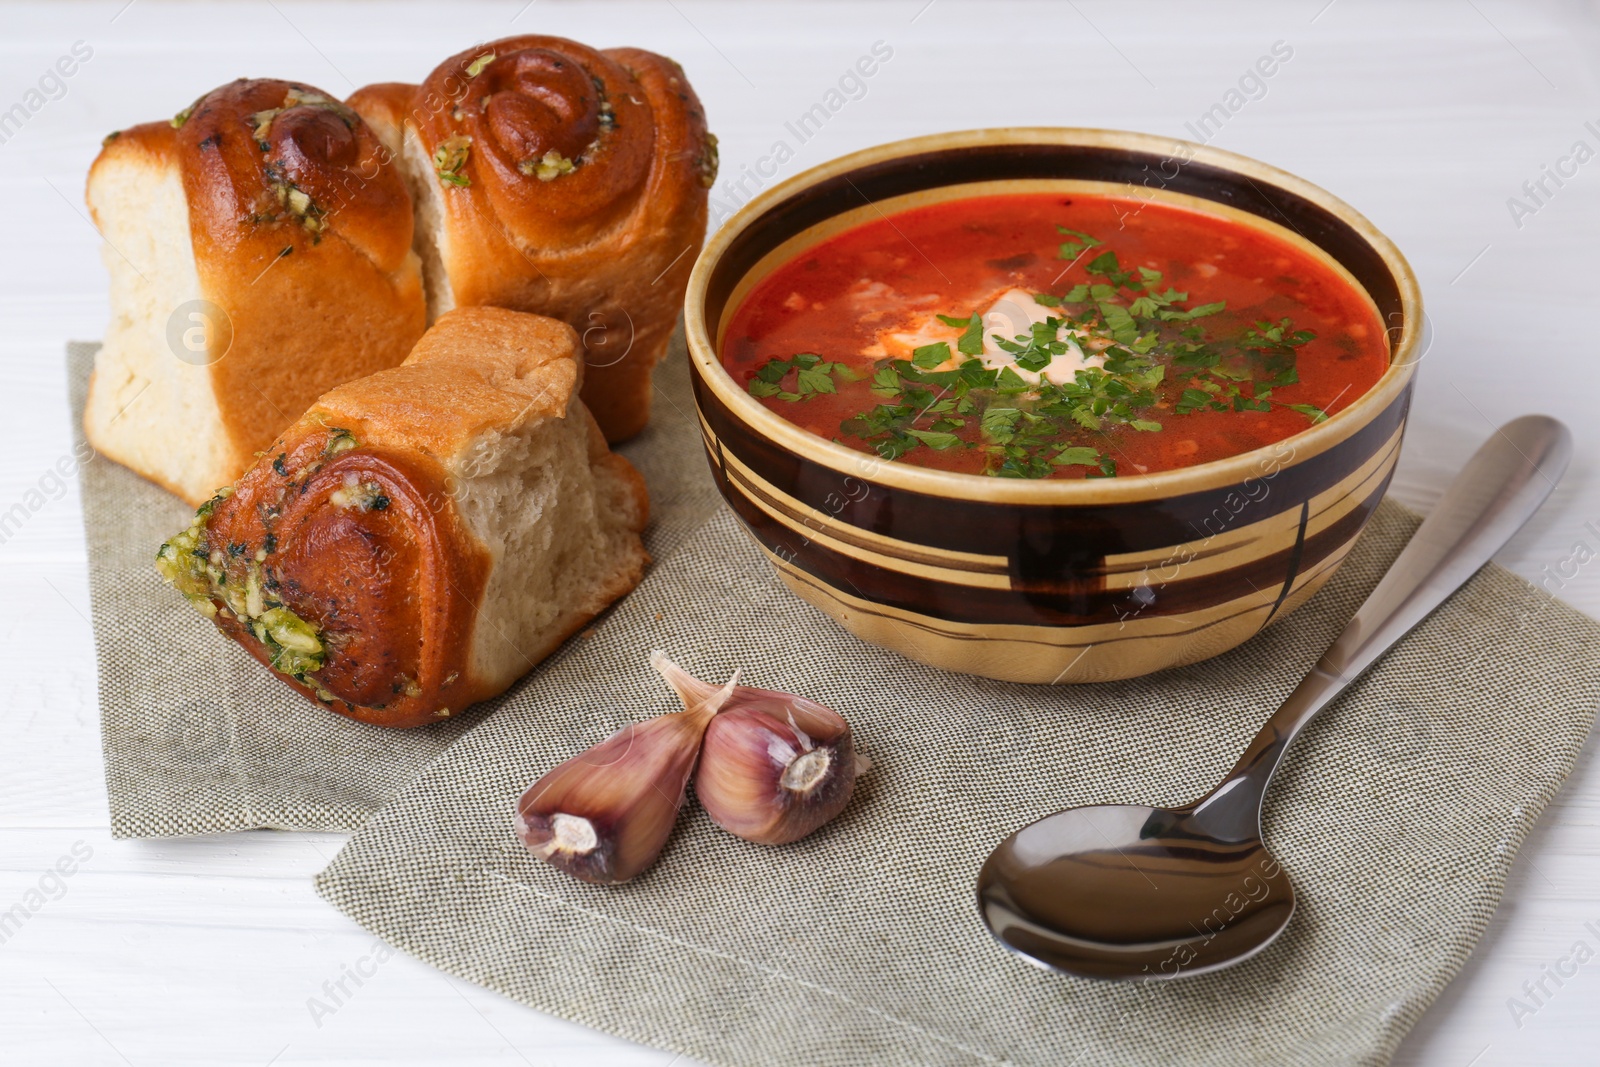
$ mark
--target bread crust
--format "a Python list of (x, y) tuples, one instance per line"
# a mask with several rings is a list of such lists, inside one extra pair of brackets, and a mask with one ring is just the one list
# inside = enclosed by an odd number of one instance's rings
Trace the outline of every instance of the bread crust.
[[(249, 566), (261, 552), (262, 582), (290, 611), (316, 628), (327, 649), (325, 666), (300, 679), (278, 672), (278, 676), (308, 698), (350, 718), (380, 726), (405, 728), (429, 724), (493, 693), (467, 670), (477, 609), (492, 563), (449, 504), (447, 472), (427, 454), (367, 444), (329, 457), (329, 446), (343, 429), (307, 419), (294, 426), (271, 461), (262, 459), (241, 479), (233, 495), (217, 504), (208, 527), (212, 549), (222, 545), (233, 582), (248, 581)], [(249, 620), (220, 599), (216, 625), (266, 667), (273, 666), (273, 650), (252, 631)], [(352, 484), (381, 494), (382, 508), (337, 506), (333, 501)]]
[[(119, 424), (95, 389), (110, 387), (96, 375), (84, 423), (90, 439), (100, 449), (196, 504), (230, 480), (330, 386), (400, 363), (425, 328), (426, 311), (419, 264), (412, 250), (411, 202), (391, 153), (357, 113), (311, 86), (273, 79), (241, 79), (207, 93), (177, 119), (134, 126), (108, 140), (89, 172), (87, 201), (103, 234), (119, 222), (107, 213), (131, 210), (113, 195), (113, 182), (145, 183), (176, 170), (182, 183), (196, 291), (182, 291), (188, 283), (147, 278), (155, 308), (142, 312), (114, 307), (114, 317), (149, 313), (156, 320), (136, 324), (132, 335), (158, 339), (168, 332), (164, 316), (197, 299), (207, 302), (221, 339), (198, 367), (178, 366), (179, 357), (155, 339), (136, 357), (115, 350), (124, 338), (112, 330), (101, 363), (118, 360), (153, 382), (167, 375), (202, 375), (215, 424), (207, 433), (173, 426), (180, 447), (212, 461), (197, 472), (169, 462), (128, 436), (150, 430)], [(156, 387), (142, 403), (161, 404), (164, 390)]]
[(495, 41), (448, 58), (417, 87), (390, 82), (361, 89), (348, 102), (409, 155), (408, 173), (419, 216), (437, 217), (436, 229), (419, 225), (416, 238), (425, 263), (437, 262), (428, 279), (434, 308), (495, 305), (557, 317), (575, 328), (582, 339), (587, 367), (582, 396), (612, 444), (635, 435), (649, 420), (652, 367), (665, 354), (696, 252), (705, 237), (708, 190), (715, 176), (716, 154), (698, 98), (675, 61), (630, 47), (600, 51), (563, 38), (529, 35)]
[[(648, 558), (639, 539), (649, 512), (643, 480), (624, 458), (610, 453), (577, 393), (581, 378), (576, 335), (564, 322), (493, 308), (466, 308), (443, 316), (402, 365), (336, 388), (319, 399), (226, 494), (204, 507), (197, 554), (225, 577), (205, 589), (219, 629), (270, 668), (278, 651), (255, 631), (262, 608), (280, 604), (316, 630), (327, 654), (321, 668), (296, 676), (278, 672), (298, 692), (338, 713), (375, 725), (406, 728), (430, 724), (498, 693), (641, 579)], [(578, 419), (587, 467), (581, 473), (605, 498), (604, 526), (621, 547), (593, 588), (559, 610), (535, 647), (521, 649), (518, 670), (491, 674), (478, 670), (477, 641), (495, 638), (479, 627), (491, 583), (504, 580), (499, 561), (460, 510), (464, 484), (473, 480), (476, 451), (484, 441)], [(253, 580), (264, 598), (252, 604), (246, 592)]]
[(458, 309), (445, 315), (419, 340), (401, 366), (338, 386), (319, 398), (306, 415), (361, 426), (364, 440), (423, 449), (445, 460), (459, 455), (490, 429), (507, 433), (535, 420), (564, 417), (584, 373), (572, 328), (553, 319), (490, 307)]

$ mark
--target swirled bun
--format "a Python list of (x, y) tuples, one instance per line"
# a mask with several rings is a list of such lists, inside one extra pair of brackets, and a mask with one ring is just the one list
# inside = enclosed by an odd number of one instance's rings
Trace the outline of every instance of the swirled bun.
[(111, 276), (111, 322), (97, 359), (85, 413), (86, 433), (97, 450), (196, 504), (232, 480), (321, 394), (334, 385), (399, 364), (422, 333), (427, 318), (419, 262), (413, 250), (411, 198), (386, 147), (353, 109), (309, 86), (272, 79), (240, 80), (208, 92), (174, 119), (140, 125), (109, 137), (88, 176), (87, 202), (105, 241), (103, 256)]
[(582, 396), (612, 443), (641, 431), (650, 416), (651, 370), (663, 355), (675, 325), (689, 273), (705, 232), (708, 190), (715, 176), (716, 150), (697, 97), (676, 62), (639, 49), (598, 50), (557, 37), (521, 36), (492, 42), (446, 59), (421, 85), (389, 83), (365, 87), (349, 99), (399, 156), (416, 209), (415, 243), (424, 265), (431, 318), (459, 306), (492, 305), (548, 315), (572, 324), (582, 338), (587, 368)]
[(316, 401), (232, 488), (200, 508), (193, 525), (161, 546), (157, 568), (225, 633), (303, 694), (346, 716), (382, 726), (411, 727), (438, 721), (502, 691), (639, 580), (648, 560), (640, 538), (649, 511), (643, 480), (626, 460), (611, 453), (578, 394), (583, 371), (575, 332), (560, 321), (493, 308), (466, 308), (443, 315), (402, 365), (335, 388)]

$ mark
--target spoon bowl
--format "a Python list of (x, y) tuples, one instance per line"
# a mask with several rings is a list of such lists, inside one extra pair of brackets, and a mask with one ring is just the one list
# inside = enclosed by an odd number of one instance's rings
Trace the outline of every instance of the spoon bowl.
[(984, 921), (1003, 946), (1040, 965), (1080, 976), (1112, 979), (1192, 975), (1225, 966), (1259, 952), (1288, 925), (1296, 902), (1287, 874), (1259, 840), (1229, 840), (1210, 832), (1192, 809), (1163, 809), (1130, 804), (1069, 808), (1024, 827), (1002, 842), (983, 865), (978, 882), (978, 902)]
[(1283, 756), (1305, 725), (1375, 661), (1479, 570), (1540, 507), (1571, 460), (1571, 436), (1563, 423), (1533, 414), (1506, 423), (1472, 457), (1332, 645), (1265, 724), (1219, 786), (1195, 803), (1174, 810), (1126, 804), (1071, 808), (1035, 822), (1006, 838), (983, 864), (976, 889), (980, 914), (994, 936), (1008, 949), (1047, 969), (1089, 978), (1130, 979), (1192, 975), (1228, 966), (1261, 951), (1289, 924), (1296, 899), (1288, 878), (1262, 842), (1261, 813), (1268, 787)]

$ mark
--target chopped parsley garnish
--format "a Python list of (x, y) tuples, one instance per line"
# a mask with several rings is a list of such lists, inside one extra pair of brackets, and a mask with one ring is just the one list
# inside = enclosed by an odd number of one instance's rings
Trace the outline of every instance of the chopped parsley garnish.
[[(981, 451), (986, 474), (999, 477), (1044, 478), (1061, 468), (1080, 467), (1088, 478), (1117, 475), (1115, 433), (1159, 433), (1173, 419), (1200, 411), (1265, 412), (1276, 406), (1297, 412), (1315, 424), (1328, 418), (1318, 406), (1275, 401), (1272, 390), (1297, 383), (1296, 351), (1316, 335), (1284, 319), (1252, 323), (1241, 330), (1236, 318), (1206, 323), (1228, 309), (1223, 301), (1190, 305), (1189, 294), (1165, 284), (1162, 271), (1122, 264), (1115, 250), (1090, 234), (1060, 226), (1059, 258), (1076, 262), (1093, 254), (1081, 268), (1083, 279), (1060, 292), (1032, 294), (1052, 314), (1011, 337), (991, 333), (989, 338), (1012, 362), (995, 368), (984, 362), (985, 340), (982, 314), (937, 315), (943, 325), (962, 330), (953, 350), (944, 340), (913, 348), (908, 359), (883, 358), (872, 367), (870, 393), (881, 402), (842, 421), (840, 435), (865, 443), (885, 459), (896, 460), (918, 449)], [(747, 386), (752, 396), (795, 402), (837, 392), (836, 383), (862, 377), (850, 366), (807, 352), (762, 364)], [(1077, 367), (1068, 381), (1047, 372), (1060, 356), (1079, 353), (1100, 363)]]
[(975, 356), (983, 353), (982, 318), (975, 312), (965, 319), (942, 315), (936, 317), (947, 326), (965, 326), (964, 331), (957, 343), (957, 350), (962, 354)]
[(1066, 227), (1057, 225), (1057, 232), (1070, 239), (1060, 243), (1058, 251), (1058, 258), (1065, 260), (1076, 260), (1088, 249), (1102, 244), (1103, 242), (1085, 233)]
[[(860, 376), (845, 364), (824, 361), (821, 356), (814, 353), (800, 353), (788, 360), (773, 359), (759, 368), (748, 386), (748, 392), (757, 397), (775, 397), (788, 401), (803, 400), (820, 393), (836, 393), (835, 377), (843, 381), (859, 380)], [(792, 380), (792, 388), (785, 387)]]

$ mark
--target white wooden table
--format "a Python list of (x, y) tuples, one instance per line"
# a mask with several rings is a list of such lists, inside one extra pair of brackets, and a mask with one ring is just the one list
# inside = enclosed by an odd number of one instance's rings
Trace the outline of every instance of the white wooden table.
[[(1240, 103), (1208, 132), (1213, 142), (1290, 168), (1353, 202), (1402, 246), (1421, 275), (1436, 339), (1422, 371), (1395, 495), (1424, 510), (1466, 454), (1506, 417), (1539, 409), (1567, 419), (1579, 438), (1578, 458), (1556, 497), (1501, 561), (1596, 615), (1600, 612), (1600, 522), (1600, 420), (1593, 317), (1600, 285), (1600, 162), (1571, 158), (1576, 141), (1600, 152), (1600, 6), (1575, 2), (1297, 0), (1293, 3), (964, 5), (954, 0), (745, 5), (684, 0), (600, 4), (514, 0), (430, 9), (363, 3), (212, 4), (111, 1), (0, 6), (0, 110), (23, 103), (22, 122), (0, 126), (0, 310), (0, 513), (23, 502), (28, 518), (0, 542), (0, 912), (22, 902), (30, 916), (0, 942), (0, 1062), (76, 1064), (411, 1062), (667, 1065), (673, 1058), (546, 1017), (379, 948), (312, 893), (310, 878), (341, 846), (339, 835), (265, 832), (167, 842), (112, 842), (102, 782), (83, 546), (76, 486), (51, 472), (70, 451), (61, 352), (65, 339), (100, 337), (106, 320), (105, 278), (82, 202), (83, 175), (106, 131), (173, 114), (203, 90), (242, 75), (299, 78), (341, 95), (368, 81), (419, 78), (447, 53), (514, 32), (542, 32), (666, 52), (685, 64), (722, 142), (721, 203), (744, 199), (731, 185), (784, 140), (794, 153), (780, 177), (866, 144), (937, 130), (996, 125), (1106, 125), (1183, 136), (1216, 104)], [(1475, 957), (1407, 1041), (1397, 1062), (1445, 1067), (1592, 1062), (1600, 1043), (1600, 773), (1590, 753), (1523, 849), (1505, 898)], [(893, 56), (803, 144), (786, 128), (880, 40)], [(1520, 1021), (1507, 1004), (1582, 942), (1596, 955)], [(1293, 51), (1271, 78), (1230, 99), (1242, 75), (1279, 40)], [(310, 1010), (350, 971), (332, 1016)], [(71, 77), (39, 81), (78, 45)]]

